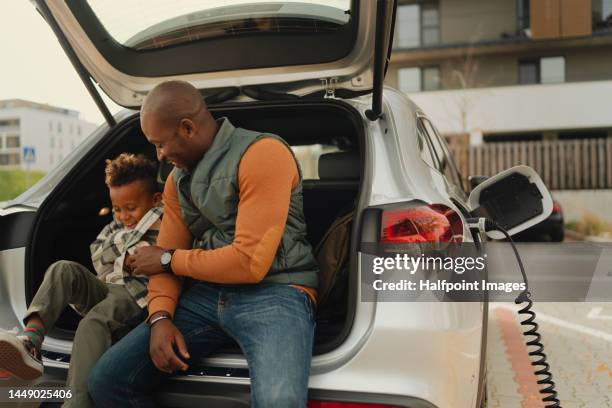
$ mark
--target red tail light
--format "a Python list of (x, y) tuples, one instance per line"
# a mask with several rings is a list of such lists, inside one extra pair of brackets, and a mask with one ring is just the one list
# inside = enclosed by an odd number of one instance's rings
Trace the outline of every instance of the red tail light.
[(443, 242), (463, 242), (463, 225), (460, 217), (453, 209), (441, 204), (434, 204), (403, 209), (387, 210), (383, 211), (381, 226), (381, 242), (386, 243)]
[(562, 211), (561, 207), (559, 203), (555, 201), (553, 201), (553, 205), (552, 212), (554, 214), (561, 213)]
[(339, 402), (317, 401), (309, 401), (307, 407), (310, 408), (400, 408), (394, 405), (378, 404), (357, 403), (347, 402)]

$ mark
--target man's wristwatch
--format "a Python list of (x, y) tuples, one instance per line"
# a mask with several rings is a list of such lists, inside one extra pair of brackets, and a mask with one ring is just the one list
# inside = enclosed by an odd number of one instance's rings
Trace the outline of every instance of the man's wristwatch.
[(163, 252), (160, 259), (161, 266), (164, 272), (167, 272), (171, 273), (172, 271), (171, 266), (172, 256), (175, 250), (173, 249), (168, 249)]

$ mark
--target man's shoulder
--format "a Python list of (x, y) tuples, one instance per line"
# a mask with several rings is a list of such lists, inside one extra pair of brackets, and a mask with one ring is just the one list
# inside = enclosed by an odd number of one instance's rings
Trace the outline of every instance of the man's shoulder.
[(262, 156), (267, 157), (281, 155), (287, 155), (291, 156), (290, 149), (287, 144), (286, 144), (277, 137), (270, 135), (265, 135), (265, 133), (262, 137), (255, 141), (249, 146), (245, 152), (245, 155), (248, 154), (252, 156)]

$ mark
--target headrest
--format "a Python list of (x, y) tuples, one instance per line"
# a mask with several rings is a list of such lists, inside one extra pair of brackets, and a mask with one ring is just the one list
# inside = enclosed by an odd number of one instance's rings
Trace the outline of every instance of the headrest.
[(331, 179), (354, 180), (358, 180), (360, 177), (360, 168), (361, 166), (359, 154), (355, 151), (344, 151), (340, 152), (336, 152), (323, 154), (319, 157), (318, 164), (318, 171), (319, 179), (324, 180)]

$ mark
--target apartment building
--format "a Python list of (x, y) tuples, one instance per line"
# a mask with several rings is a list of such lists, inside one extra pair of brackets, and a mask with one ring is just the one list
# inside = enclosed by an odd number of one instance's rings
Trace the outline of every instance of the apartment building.
[(612, 90), (612, 0), (399, 0), (393, 51), (386, 83), (407, 93), (435, 122), (444, 135), (464, 139), (473, 145), (489, 142), (517, 140), (545, 140), (612, 137), (612, 115), (610, 109)]
[(97, 126), (79, 118), (79, 113), (76, 111), (19, 99), (0, 100), (0, 169), (27, 169), (43, 171), (47, 172), (66, 157), (82, 139), (89, 135)]

